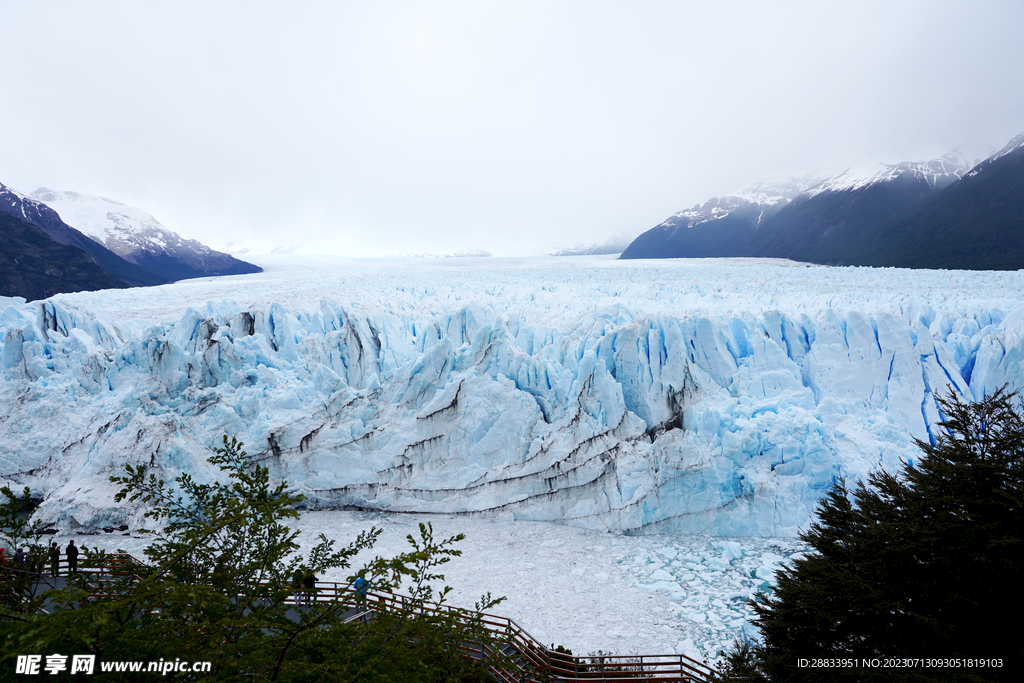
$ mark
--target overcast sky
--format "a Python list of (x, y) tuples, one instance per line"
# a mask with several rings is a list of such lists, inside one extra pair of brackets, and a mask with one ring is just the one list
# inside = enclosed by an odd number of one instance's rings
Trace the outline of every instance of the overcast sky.
[(934, 158), (962, 143), (998, 148), (1024, 129), (1024, 1), (710, 2), (655, 1), (365, 2), (27, 2), (0, 0), (0, 130), (0, 182), (29, 193), (40, 186), (103, 195), (149, 211), (171, 230), (221, 248), (235, 240), (263, 250), (275, 245), (357, 256), (484, 249), (499, 255), (531, 255), (624, 233), (635, 236), (677, 211), (774, 172), (841, 171), (845, 166)]

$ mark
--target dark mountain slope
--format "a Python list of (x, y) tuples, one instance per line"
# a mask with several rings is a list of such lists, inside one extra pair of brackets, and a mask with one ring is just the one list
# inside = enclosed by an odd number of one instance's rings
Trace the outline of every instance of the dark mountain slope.
[(623, 253), (622, 258), (734, 256), (783, 258), (823, 264), (888, 267), (967, 269), (1024, 269), (1024, 133), (999, 152), (969, 170), (964, 154), (956, 151), (936, 160), (888, 165), (878, 173), (851, 170), (813, 186), (772, 212), (766, 211), (756, 217), (749, 204), (732, 202), (728, 207), (708, 205), (678, 214), (640, 237)]
[(737, 256), (737, 245), (743, 245), (750, 239), (758, 225), (758, 219), (762, 213), (761, 207), (753, 202), (733, 210), (724, 217), (710, 220), (689, 228), (686, 222), (670, 219), (637, 237), (621, 255), (621, 259), (680, 257), (697, 258)]
[(790, 202), (821, 181), (814, 173), (801, 176), (765, 178), (743, 188), (732, 194), (714, 198), (706, 202), (675, 214), (659, 225), (637, 237), (623, 252), (621, 258), (710, 257), (727, 257), (740, 255), (736, 246), (745, 244), (762, 223), (777, 213)]
[(873, 183), (861, 188), (822, 192), (809, 197), (799, 197), (768, 220), (739, 248), (744, 256), (774, 257), (819, 263), (845, 265), (857, 263), (850, 255), (857, 248), (864, 233), (876, 227), (880, 222), (910, 210), (934, 192), (925, 178), (908, 172), (883, 182)]
[(259, 267), (210, 248), (196, 240), (186, 239), (163, 226), (155, 217), (141, 210), (107, 198), (67, 191), (54, 191), (40, 187), (31, 197), (55, 210), (66, 224), (73, 227), (129, 262), (140, 266), (172, 281), (190, 278), (262, 272)]
[[(25, 197), (0, 184), (0, 212), (28, 222), (34, 225), (58, 244), (76, 247), (88, 253), (102, 269), (119, 280), (133, 286), (146, 286), (168, 283), (169, 279), (138, 265), (128, 262), (102, 245), (96, 242), (63, 222), (55, 211), (42, 203)], [(62, 265), (57, 261), (53, 266), (58, 268)]]
[(20, 296), (30, 300), (43, 299), (60, 292), (88, 291), (111, 288), (126, 288), (127, 284), (106, 272), (89, 253), (74, 245), (58, 242), (40, 228), (25, 220), (0, 212), (0, 296)]
[(262, 272), (262, 268), (219, 252), (213, 252), (211, 256), (204, 259), (196, 258), (194, 253), (154, 253), (139, 249), (131, 255), (138, 265), (170, 281), (204, 277), (255, 273)]
[(1024, 269), (1024, 136), (1020, 136), (1014, 149), (983, 162), (959, 181), (931, 198), (912, 212), (883, 222), (864, 234), (860, 246), (849, 249), (847, 258), (861, 265), (984, 270), (1009, 270)]

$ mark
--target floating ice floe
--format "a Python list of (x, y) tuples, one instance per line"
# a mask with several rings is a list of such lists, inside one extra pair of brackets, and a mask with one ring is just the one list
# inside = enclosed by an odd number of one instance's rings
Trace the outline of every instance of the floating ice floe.
[[(375, 548), (356, 557), (351, 570), (327, 572), (320, 579), (340, 582), (375, 555), (391, 557), (407, 549), (406, 535), (418, 536), (417, 524), (432, 523), (436, 540), (463, 532), (466, 541), (457, 545), (464, 553), (441, 568), (446, 577), (443, 583), (453, 588), (449, 603), (470, 609), (485, 591), (507, 599), (490, 611), (511, 618), (542, 643), (564, 645), (580, 656), (600, 651), (621, 654), (683, 654), (713, 663), (736, 637), (755, 635), (749, 601), (757, 591), (770, 589), (772, 580), (760, 577), (763, 569), (774, 571), (805, 548), (793, 539), (736, 538), (729, 541), (739, 553), (725, 569), (713, 565), (721, 557), (720, 540), (713, 537), (663, 535), (626, 536), (550, 523), (488, 520), (463, 516), (322, 511), (306, 513), (297, 523), (303, 552), (309, 553), (320, 532), (343, 543), (373, 525), (384, 530)], [(110, 550), (124, 549), (140, 557), (148, 539), (103, 533), (74, 537), (77, 544)], [(55, 536), (63, 548), (71, 536)]]

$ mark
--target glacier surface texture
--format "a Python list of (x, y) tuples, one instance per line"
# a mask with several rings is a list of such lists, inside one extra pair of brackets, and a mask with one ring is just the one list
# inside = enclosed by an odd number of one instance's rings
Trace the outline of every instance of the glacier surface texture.
[(45, 498), (39, 515), (67, 530), (138, 522), (138, 512), (115, 504), (109, 477), (139, 462), (167, 480), (186, 470), (201, 480), (218, 475), (205, 458), (223, 433), (239, 436), (251, 455), (307, 496), (310, 508), (354, 507), (394, 511), (480, 514), (500, 519), (555, 521), (600, 530), (676, 532), (740, 536), (792, 536), (807, 523), (820, 496), (837, 477), (859, 478), (880, 467), (891, 471), (920, 456), (913, 439), (932, 440), (941, 417), (935, 398), (951, 390), (969, 398), (1021, 384), (1024, 272), (960, 272), (812, 267), (785, 261), (735, 259), (625, 262), (599, 257), (564, 259), (455, 259), (378, 262), (264, 259), (262, 274), (185, 281), (156, 288), (63, 294), (41, 302), (0, 299), (3, 377), (0, 381), (0, 480)]

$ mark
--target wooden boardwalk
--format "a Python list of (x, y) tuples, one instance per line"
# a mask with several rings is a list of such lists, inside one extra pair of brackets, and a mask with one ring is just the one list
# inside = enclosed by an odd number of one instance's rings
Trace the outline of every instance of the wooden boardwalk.
[[(341, 618), (346, 622), (365, 621), (382, 612), (407, 612), (411, 614), (444, 613), (484, 627), (491, 634), (494, 650), (481, 643), (467, 643), (462, 645), (463, 655), (471, 659), (485, 659), (494, 654), (502, 655), (503, 664), (489, 666), (490, 673), (501, 683), (593, 682), (621, 683), (643, 681), (662, 683), (688, 682), (695, 683), (709, 683), (717, 673), (704, 663), (680, 654), (619, 656), (609, 655), (582, 657), (554, 651), (546, 647), (510, 618), (485, 613), (478, 616), (464, 609), (443, 605), (427, 606), (417, 605), (409, 596), (369, 591), (360, 597), (352, 585), (333, 582), (317, 582), (315, 589), (303, 588), (304, 603), (297, 601), (295, 593), (285, 600), (299, 610), (308, 609), (308, 603), (341, 603), (346, 609)], [(143, 565), (140, 561), (128, 554), (114, 554), (108, 567), (97, 569), (81, 569), (82, 573), (104, 576), (131, 574), (133, 565)], [(67, 564), (62, 560), (58, 577), (51, 577), (49, 564), (40, 578), (40, 589), (45, 591), (66, 585)]]

